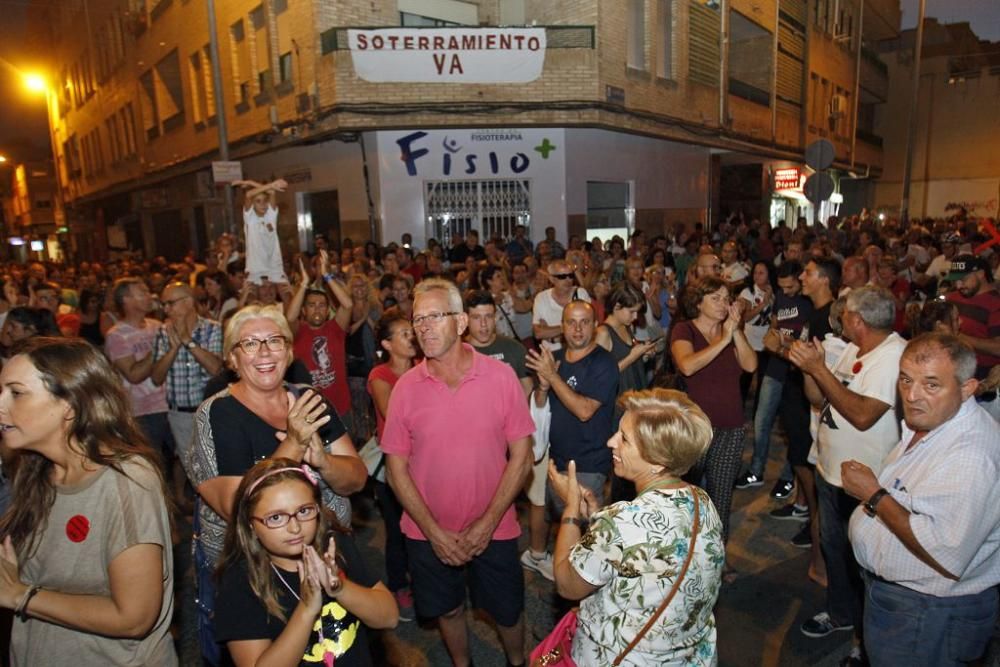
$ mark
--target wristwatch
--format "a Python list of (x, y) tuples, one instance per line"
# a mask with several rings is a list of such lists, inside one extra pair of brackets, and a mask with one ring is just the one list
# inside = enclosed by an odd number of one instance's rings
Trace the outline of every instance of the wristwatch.
[(870, 497), (868, 501), (863, 504), (863, 511), (871, 517), (876, 517), (876, 506), (884, 497), (890, 493), (884, 488), (880, 488)]
[(184, 344), (187, 349), (192, 350), (198, 347), (198, 345), (193, 339)]

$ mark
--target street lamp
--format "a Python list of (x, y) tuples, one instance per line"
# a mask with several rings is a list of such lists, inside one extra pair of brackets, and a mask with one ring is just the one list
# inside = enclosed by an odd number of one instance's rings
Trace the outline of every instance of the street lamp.
[(46, 93), (48, 87), (44, 77), (36, 73), (28, 73), (23, 76), (24, 84), (29, 91), (40, 93)]
[(7, 162), (7, 158), (5, 156), (1, 155), (0, 156), (0, 164), (5, 163)]

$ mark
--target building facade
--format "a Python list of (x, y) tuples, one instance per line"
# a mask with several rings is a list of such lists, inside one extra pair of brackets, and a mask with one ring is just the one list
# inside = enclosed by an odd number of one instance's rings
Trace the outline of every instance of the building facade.
[(254, 181), (284, 177), (291, 185), (280, 197), (279, 233), (287, 250), (310, 249), (314, 233), (387, 242), (408, 231), (417, 243), (473, 228), (486, 235), (505, 234), (520, 221), (536, 239), (551, 225), (563, 241), (571, 234), (594, 236), (640, 227), (653, 234), (677, 223), (712, 222), (738, 209), (753, 217), (773, 217), (776, 168), (798, 168), (801, 180), (778, 198), (790, 202), (782, 217), (809, 211), (801, 190), (804, 148), (825, 137), (834, 146), (833, 174), (868, 175), (881, 171), (882, 151), (870, 121), (887, 88), (884, 66), (867, 55), (866, 42), (898, 33), (899, 0), (469, 0), (301, 0), (215, 0), (221, 86), (214, 85), (206, 4), (181, 0), (125, 0), (97, 3), (73, 0), (49, 3), (56, 85), (49, 98), (50, 120), (74, 246), (79, 253), (97, 252), (100, 239), (176, 259), (189, 249), (202, 250), (224, 227), (226, 205), (209, 169), (219, 150), (216, 101), (221, 99), (231, 156)]
[(968, 23), (942, 24), (933, 19), (925, 19), (919, 89), (916, 105), (912, 100), (914, 29), (905, 31), (896, 39), (886, 40), (877, 46), (889, 70), (891, 85), (889, 100), (876, 114), (876, 131), (884, 137), (886, 153), (884, 168), (873, 193), (872, 204), (889, 215), (900, 210), (905, 154), (909, 126), (916, 124), (911, 172), (910, 217), (949, 217), (963, 208), (973, 216), (1000, 217), (1000, 152), (989, 148), (1000, 135), (1000, 116), (996, 111), (1000, 98), (1000, 43), (978, 40)]

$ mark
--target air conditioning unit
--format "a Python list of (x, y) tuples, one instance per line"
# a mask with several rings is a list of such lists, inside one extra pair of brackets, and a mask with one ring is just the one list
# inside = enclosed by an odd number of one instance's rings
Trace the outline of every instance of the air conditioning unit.
[(829, 108), (829, 115), (831, 119), (836, 119), (845, 116), (847, 112), (847, 100), (845, 96), (836, 94), (831, 97)]

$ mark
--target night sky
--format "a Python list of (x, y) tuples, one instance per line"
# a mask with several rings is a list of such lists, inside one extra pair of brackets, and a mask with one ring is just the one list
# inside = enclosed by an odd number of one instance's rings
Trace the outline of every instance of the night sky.
[[(927, 17), (937, 18), (941, 23), (950, 23), (968, 21), (979, 38), (994, 41), (1000, 41), (1000, 0), (926, 0), (925, 12)], [(902, 29), (912, 28), (916, 26), (920, 0), (902, 0), (901, 5), (903, 10)]]

